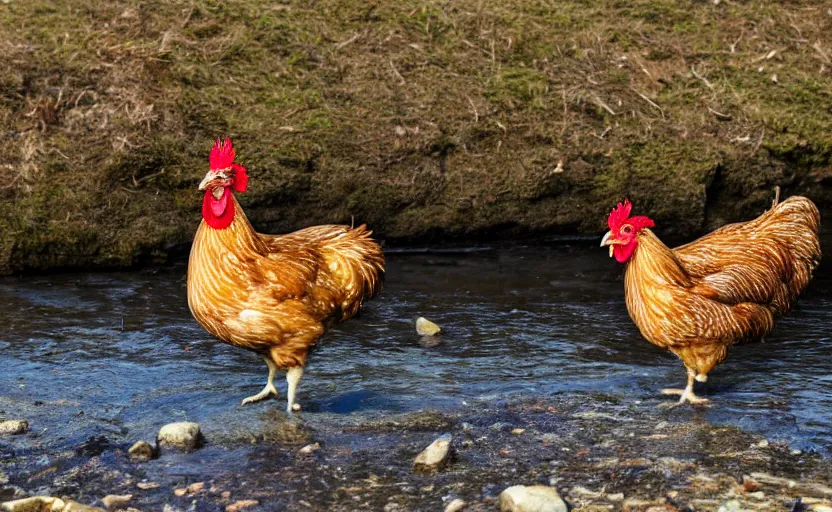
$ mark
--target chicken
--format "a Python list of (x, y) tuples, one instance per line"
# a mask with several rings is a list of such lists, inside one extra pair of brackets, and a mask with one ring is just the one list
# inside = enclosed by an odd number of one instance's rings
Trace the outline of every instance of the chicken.
[(680, 358), (687, 369), (688, 379), (686, 389), (664, 389), (662, 394), (681, 394), (679, 403), (701, 404), (708, 400), (694, 395), (694, 381), (705, 382), (710, 371), (726, 359), (728, 348), (735, 344), (761, 341), (772, 329), (777, 316), (787, 311), (809, 282), (821, 256), (818, 233), (820, 221), (818, 208), (806, 197), (794, 196), (780, 203), (775, 199), (772, 208), (754, 220), (725, 226), (691, 243), (672, 249), (663, 244), (650, 229), (655, 223), (645, 216), (630, 217), (632, 205), (627, 201), (613, 209), (608, 220), (610, 231), (604, 235), (600, 246), (609, 246), (611, 256), (621, 263), (626, 263), (625, 290), (628, 312), (643, 336), (651, 343), (670, 350)]
[(233, 194), (245, 192), (248, 180), (246, 169), (234, 162), (235, 152), (231, 140), (216, 141), (209, 158), (210, 169), (198, 188), (205, 191), (202, 212), (203, 219), (197, 231), (190, 255), (187, 284), (189, 307), (196, 320), (210, 333), (224, 342), (259, 353), (268, 367), (268, 380), (262, 391), (243, 400), (243, 405), (277, 395), (273, 382), (277, 370), (287, 371), (287, 412), (300, 407), (295, 404), (295, 395), (309, 351), (331, 323), (348, 319), (357, 314), (365, 298), (372, 297), (379, 289), (384, 267), (384, 254), (364, 225), (356, 228), (340, 225), (325, 225), (310, 227), (287, 235), (266, 235), (255, 232)]

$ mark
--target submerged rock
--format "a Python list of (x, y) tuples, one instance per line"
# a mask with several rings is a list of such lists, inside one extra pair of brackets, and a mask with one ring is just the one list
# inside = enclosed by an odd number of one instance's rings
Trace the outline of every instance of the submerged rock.
[(561, 498), (556, 490), (552, 487), (540, 485), (528, 486), (518, 485), (505, 489), (499, 496), (499, 504), (501, 512), (567, 512), (567, 508), (565, 503)]
[(0, 435), (18, 435), (27, 433), (29, 429), (28, 421), (24, 420), (7, 420), (3, 421), (0, 421)]
[(416, 329), (417, 333), (421, 336), (433, 336), (441, 332), (441, 328), (436, 324), (430, 321), (423, 317), (419, 317), (416, 321)]
[(451, 453), (451, 446), (452, 438), (451, 434), (444, 434), (438, 438), (417, 456), (414, 462), (413, 469), (418, 472), (426, 472), (435, 470), (445, 464), (450, 457)]
[(131, 460), (139, 462), (144, 462), (153, 458), (154, 454), (154, 449), (150, 444), (143, 440), (137, 442), (128, 450)]
[(158, 442), (162, 445), (181, 448), (188, 450), (193, 450), (199, 446), (201, 434), (199, 424), (194, 422), (178, 422), (164, 425), (160, 430), (157, 438)]
[(254, 506), (259, 505), (259, 501), (250, 499), (248, 500), (240, 500), (233, 503), (225, 507), (226, 512), (238, 512), (247, 508)]

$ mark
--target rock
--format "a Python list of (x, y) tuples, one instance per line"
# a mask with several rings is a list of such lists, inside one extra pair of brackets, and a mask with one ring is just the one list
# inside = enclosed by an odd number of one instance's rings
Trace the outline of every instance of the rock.
[(124, 509), (128, 503), (132, 500), (133, 495), (107, 495), (101, 500), (105, 507), (109, 510), (113, 510)]
[(567, 508), (565, 503), (558, 494), (555, 488), (541, 485), (527, 486), (517, 485), (505, 489), (499, 496), (499, 507), (502, 512), (567, 512)]
[(544, 444), (549, 444), (557, 442), (558, 438), (559, 437), (555, 434), (551, 433), (546, 433), (542, 435), (541, 434), (540, 439)]
[(416, 321), (416, 329), (417, 333), (421, 336), (433, 336), (439, 333), (441, 329), (439, 326), (423, 317), (419, 317)]
[(522, 428), (514, 428), (511, 432), (511, 434), (516, 435), (520, 435), (524, 433), (526, 429)]
[(154, 453), (154, 448), (147, 442), (142, 440), (137, 442), (129, 448), (128, 452), (132, 461), (143, 462), (153, 459)]
[(827, 504), (819, 503), (817, 504), (813, 504), (808, 507), (808, 512), (832, 512), (832, 504)]
[(451, 446), (452, 438), (451, 434), (444, 434), (438, 438), (432, 443), (415, 458), (413, 469), (418, 472), (426, 472), (435, 470), (444, 464), (449, 458), (451, 454)]
[(718, 508), (717, 512), (745, 512), (741, 502), (737, 500), (731, 500), (724, 503)]
[(178, 422), (164, 425), (160, 430), (157, 437), (158, 441), (162, 445), (192, 450), (198, 447), (201, 435), (199, 424), (194, 422)]
[(460, 499), (454, 499), (445, 507), (444, 512), (459, 512), (467, 506), (466, 502)]
[(0, 435), (18, 435), (28, 433), (29, 427), (27, 420), (6, 420), (4, 421), (0, 421)]
[(315, 443), (309, 444), (300, 449), (298, 453), (300, 454), (307, 455), (319, 450), (321, 449), (320, 443)]
[(0, 504), (0, 510), (7, 512), (106, 512), (102, 509), (88, 506), (72, 501), (64, 501), (59, 498), (43, 496), (38, 496), (7, 502)]
[(161, 486), (162, 485), (156, 482), (137, 482), (136, 487), (142, 490), (148, 490), (155, 489)]
[(611, 501), (612, 502), (619, 502), (624, 500), (624, 494), (622, 493), (612, 493), (614, 494), (609, 494), (606, 496), (607, 500)]
[(4, 471), (0, 470), (0, 485), (5, 485), (9, 483), (9, 479), (8, 475)]
[(185, 488), (175, 488), (174, 491), (175, 496), (180, 497), (187, 495), (191, 495), (203, 492), (205, 490), (205, 486), (204, 482), (197, 482), (192, 484)]
[(247, 508), (254, 506), (259, 505), (259, 501), (249, 499), (251, 500), (240, 500), (226, 506), (225, 508), (226, 512), (238, 512)]

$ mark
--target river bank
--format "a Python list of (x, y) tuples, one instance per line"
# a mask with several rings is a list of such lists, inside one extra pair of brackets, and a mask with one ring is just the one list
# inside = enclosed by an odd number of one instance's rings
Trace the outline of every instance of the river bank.
[[(424, 410), (406, 414), (365, 416), (302, 414), (288, 420), (278, 406), (262, 406), (257, 424), (231, 425), (224, 432), (204, 431), (205, 445), (191, 454), (163, 448), (159, 458), (149, 462), (131, 462), (127, 453), (133, 435), (98, 420), (101, 436), (58, 451), (49, 448), (56, 443), (44, 425), (32, 425), (32, 434), (0, 439), (3, 454), (0, 469), (9, 483), (2, 486), (2, 499), (19, 498), (27, 494), (62, 496), (99, 508), (105, 495), (133, 495), (128, 506), (141, 510), (229, 510), (232, 505), (249, 510), (344, 510), (424, 511), (442, 510), (455, 499), (466, 502), (466, 511), (495, 511), (498, 494), (511, 485), (552, 485), (574, 511), (622, 510), (627, 511), (829, 510), (832, 504), (832, 461), (731, 427), (710, 425), (695, 408), (659, 409), (659, 399), (644, 402), (613, 396), (577, 394), (508, 402), (486, 401), (447, 411)], [(448, 464), (428, 473), (413, 472), (413, 458), (434, 439), (445, 432), (452, 435), (453, 456)], [(43, 404), (38, 407), (75, 407), (70, 404)], [(179, 469), (187, 462), (189, 471)]]
[(832, 200), (832, 47), (828, 39), (832, 16), (816, 2), (636, 2), (560, 2), (550, 5), (524, 0), (506, 6), (470, 0), (451, 2), (405, 0), (367, 5), (341, 0), (269, 4), (253, 0), (156, 2), (11, 1), (0, 8), (0, 139), (5, 150), (0, 155), (0, 274), (63, 268), (119, 268), (166, 260), (187, 250), (199, 219), (201, 194), (195, 189), (207, 169), (207, 155), (214, 138), (230, 134), (251, 177), (249, 193), (239, 198), (257, 229), (266, 232), (285, 232), (315, 223), (367, 223), (380, 238), (394, 243), (515, 238), (544, 234), (600, 234), (610, 208), (627, 195), (639, 212), (655, 218), (660, 236), (689, 238), (729, 222), (751, 218), (767, 207), (778, 184), (786, 195), (806, 194), (828, 213)]

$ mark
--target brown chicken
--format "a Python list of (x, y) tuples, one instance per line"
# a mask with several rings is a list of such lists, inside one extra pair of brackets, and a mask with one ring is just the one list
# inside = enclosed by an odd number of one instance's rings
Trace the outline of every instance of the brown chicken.
[(653, 220), (643, 216), (630, 217), (632, 205), (626, 200), (611, 212), (608, 221), (610, 231), (605, 234), (600, 246), (610, 246), (610, 256), (627, 265), (625, 279), (626, 304), (630, 315), (644, 337), (653, 344), (670, 350), (682, 360), (688, 372), (687, 388), (683, 389), (664, 389), (662, 394), (681, 394), (680, 403), (689, 402), (695, 404), (708, 402), (694, 394), (694, 381), (705, 382), (709, 372), (726, 358), (728, 347), (735, 344), (759, 341), (772, 330), (776, 316), (786, 312), (809, 282), (821, 256), (818, 233), (821, 218), (816, 207), (808, 198), (796, 196), (779, 203), (776, 198), (773, 207), (754, 220), (725, 226), (691, 243), (672, 249), (663, 244), (649, 228), (654, 226)]
[(210, 154), (210, 170), (198, 188), (205, 191), (202, 211), (203, 219), (196, 233), (190, 256), (187, 285), (189, 307), (196, 320), (210, 333), (227, 343), (253, 351), (263, 356), (269, 371), (267, 383), (262, 391), (243, 400), (243, 404), (258, 401), (277, 394), (273, 381), (277, 369), (287, 371), (287, 412), (296, 409), (295, 394), (310, 350), (330, 323), (348, 319), (357, 313), (364, 300), (377, 292), (384, 269), (384, 255), (364, 225), (356, 228), (340, 225), (315, 226), (284, 235), (266, 235), (255, 232), (232, 192), (245, 192), (248, 180), (246, 169), (234, 163), (235, 151), (230, 140), (216, 142)]

